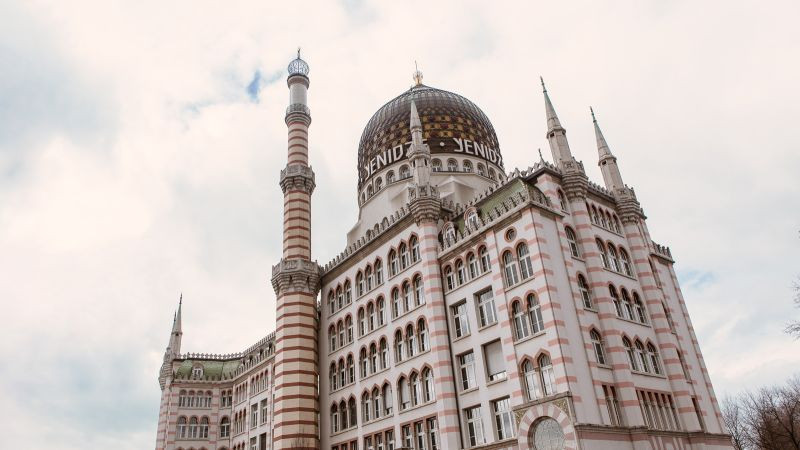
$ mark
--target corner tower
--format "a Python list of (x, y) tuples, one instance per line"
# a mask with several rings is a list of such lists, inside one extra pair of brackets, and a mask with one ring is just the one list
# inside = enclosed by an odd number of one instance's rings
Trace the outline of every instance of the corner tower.
[(308, 163), (308, 130), (311, 120), (307, 99), (309, 65), (302, 60), (298, 49), (297, 58), (289, 64), (287, 84), (291, 95), (285, 118), (288, 129), (287, 165), (280, 173), (280, 184), (284, 197), (283, 258), (272, 270), (272, 284), (276, 294), (276, 348), (274, 368), (275, 390), (274, 396), (273, 449), (319, 449), (317, 381), (317, 324), (316, 297), (319, 289), (320, 267), (311, 260), (310, 219), (310, 199), (315, 186), (314, 174)]

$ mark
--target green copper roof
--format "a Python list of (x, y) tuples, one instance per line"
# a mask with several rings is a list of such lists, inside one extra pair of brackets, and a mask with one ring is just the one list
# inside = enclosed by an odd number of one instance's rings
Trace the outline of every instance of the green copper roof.
[(190, 377), (193, 368), (196, 363), (199, 363), (203, 368), (204, 378), (221, 378), (222, 375), (229, 376), (237, 369), (241, 366), (241, 359), (230, 360), (226, 361), (211, 360), (187, 359), (182, 361), (176, 372), (179, 377), (186, 378)]

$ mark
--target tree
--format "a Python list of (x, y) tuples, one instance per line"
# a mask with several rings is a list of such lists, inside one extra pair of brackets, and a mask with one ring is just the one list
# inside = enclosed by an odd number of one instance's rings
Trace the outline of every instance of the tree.
[[(800, 339), (800, 320), (789, 323), (785, 329), (785, 332), (798, 339)], [(794, 302), (796, 307), (800, 309), (800, 278), (793, 285), (793, 289), (795, 293)]]
[(723, 401), (722, 415), (736, 449), (744, 450), (800, 450), (800, 374), (789, 380), (786, 385), (761, 388), (754, 392), (747, 392), (737, 397), (727, 398)]
[(733, 445), (736, 450), (748, 450), (748, 445), (747, 432), (748, 430), (744, 421), (744, 408), (740, 398), (734, 397), (727, 397), (722, 400), (721, 409), (723, 420), (728, 431), (732, 438)]

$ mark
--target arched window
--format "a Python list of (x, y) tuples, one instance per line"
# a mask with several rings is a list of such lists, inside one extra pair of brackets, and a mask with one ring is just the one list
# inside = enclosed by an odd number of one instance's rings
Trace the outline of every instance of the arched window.
[(347, 355), (347, 363), (346, 361), (347, 371), (347, 379), (348, 383), (354, 383), (355, 381), (355, 376), (354, 359), (352, 354)]
[(366, 348), (362, 347), (360, 351), (359, 359), (360, 369), (360, 377), (365, 378), (368, 373), (368, 365), (367, 352)]
[(527, 311), (521, 307), (519, 300), (512, 303), (512, 313), (514, 321), (514, 328), (515, 336), (517, 340), (523, 339), (530, 336), (530, 331)]
[(358, 309), (358, 330), (359, 336), (364, 336), (366, 333), (366, 321), (365, 312), (363, 308), (363, 307)]
[(356, 275), (356, 292), (358, 297), (362, 296), (365, 292), (365, 286), (363, 274), (360, 270)]
[(541, 379), (542, 390), (544, 395), (551, 395), (555, 393), (555, 378), (550, 356), (543, 354), (538, 357), (538, 362)]
[(504, 265), (506, 282), (507, 286), (511, 286), (517, 284), (519, 281), (517, 262), (514, 256), (511, 251), (506, 251), (503, 255), (503, 261)]
[(609, 285), (609, 292), (615, 307), (616, 312), (619, 317), (624, 317), (623, 312), (621, 301), (616, 289), (613, 285)]
[(220, 424), (220, 437), (229, 437), (230, 433), (230, 421), (229, 417), (226, 416), (221, 419)]
[(401, 243), (398, 250), (399, 256), (400, 267), (401, 269), (405, 269), (409, 264), (409, 257), (407, 247), (405, 243)]
[(421, 352), (427, 351), (429, 347), (428, 338), (428, 332), (426, 326), (425, 320), (421, 318), (418, 322), (417, 329), (420, 353)]
[(372, 290), (374, 283), (372, 268), (368, 265), (365, 270), (366, 290), (368, 292)]
[(197, 439), (198, 437), (198, 421), (197, 417), (192, 417), (189, 422), (188, 437), (191, 439)]
[(351, 284), (349, 279), (345, 283), (345, 304), (350, 304), (352, 301), (352, 289)]
[(640, 322), (644, 324), (648, 322), (645, 308), (637, 293), (634, 291), (633, 295), (636, 313), (636, 319)]
[(555, 419), (547, 417), (537, 422), (534, 430), (533, 437), (537, 449), (542, 450), (558, 450), (564, 448), (565, 436), (560, 424)]
[(633, 306), (630, 298), (627, 291), (623, 287), (621, 290), (622, 297), (623, 315), (624, 319), (634, 320)]
[(444, 270), (444, 273), (446, 282), (446, 286), (447, 290), (451, 290), (455, 287), (454, 284), (454, 277), (452, 269), (450, 266), (446, 266)]
[(375, 188), (376, 192), (379, 191), (382, 187), (382, 180), (379, 176), (375, 181)]
[(541, 393), (538, 381), (538, 375), (533, 363), (526, 358), (522, 365), (522, 370), (524, 378), (526, 393), (528, 400), (534, 400), (541, 397)]
[(621, 229), (620, 222), (617, 216), (615, 215), (613, 215), (613, 219), (614, 231), (618, 232), (616, 233), (621, 233)]
[(178, 406), (180, 407), (184, 407), (188, 406), (188, 403), (187, 394), (185, 390), (181, 390), (179, 394), (179, 399)]
[(345, 362), (343, 358), (342, 357), (339, 361), (338, 367), (339, 375), (339, 386), (344, 386), (347, 384), (346, 373), (346, 369)]
[(376, 309), (377, 323), (379, 327), (385, 324), (385, 301), (383, 297), (378, 297), (376, 304)]
[(607, 219), (607, 213), (606, 213), (602, 210), (601, 209), (599, 213), (600, 217), (600, 222), (603, 228), (609, 229), (609, 225)]
[(590, 337), (595, 354), (597, 363), (600, 364), (606, 364), (605, 352), (602, 338), (599, 332), (594, 329), (590, 330)]
[(650, 372), (649, 364), (645, 350), (643, 345), (638, 339), (635, 343), (635, 350), (637, 358), (637, 362), (641, 371), (646, 372)]
[[(351, 397), (348, 402), (349, 427), (353, 427), (357, 426), (357, 416), (356, 399), (353, 397)], [(341, 413), (344, 414), (344, 411)]]
[(384, 383), (382, 390), (382, 396), (384, 400), (384, 415), (388, 415), (392, 413), (393, 401), (393, 397), (391, 385), (388, 383)]
[(657, 351), (655, 347), (652, 343), (648, 343), (647, 347), (647, 351), (650, 363), (654, 373), (661, 374), (661, 368), (660, 359)]
[(380, 369), (382, 370), (388, 368), (388, 346), (387, 341), (384, 336), (380, 341)]
[(494, 169), (490, 167), (488, 170), (488, 177), (493, 180), (497, 179), (496, 178), (496, 175)]
[(411, 236), (409, 241), (409, 245), (411, 249), (411, 262), (414, 263), (420, 260), (420, 254), (419, 241), (416, 236)]
[(422, 398), (421, 391), (421, 386), (419, 380), (418, 374), (413, 371), (409, 378), (411, 398), (411, 404), (415, 405), (419, 404)]
[(481, 176), (485, 176), (486, 174), (485, 166), (481, 163), (478, 163), (476, 167), (477, 167), (477, 174)]
[(328, 304), (329, 314), (331, 314), (336, 310), (335, 305), (335, 295), (333, 290), (332, 289), (329, 293), (328, 298)]
[(580, 255), (579, 249), (574, 231), (569, 227), (565, 227), (565, 232), (569, 247), (571, 255), (579, 259)]
[(491, 267), (490, 264), (490, 259), (488, 251), (486, 247), (481, 247), (479, 250), (479, 255), (481, 268), (481, 272), (484, 273), (489, 271)]
[(543, 320), (541, 312), (541, 307), (538, 300), (535, 295), (531, 293), (527, 295), (526, 300), (526, 304), (529, 316), (531, 328), (531, 332), (534, 334), (538, 333), (544, 330)]
[(528, 246), (523, 243), (517, 246), (517, 257), (519, 262), (520, 268), (521, 278), (524, 279), (530, 278), (533, 274), (532, 264), (530, 258)]
[(339, 404), (339, 416), (340, 424), (339, 426), (341, 430), (344, 430), (351, 426), (356, 424), (349, 424), (347, 414), (347, 405), (343, 399)]
[(564, 193), (559, 189), (557, 192), (558, 197), (560, 205), (562, 211), (568, 212), (568, 208), (566, 199)]
[(370, 183), (367, 188), (367, 194), (368, 196), (372, 196), (374, 192), (374, 189), (372, 185)]
[(639, 369), (632, 345), (630, 341), (627, 337), (623, 337), (623, 345), (625, 349), (629, 362), (630, 368), (633, 371), (638, 371)]
[(600, 239), (596, 239), (596, 244), (601, 258), (602, 264), (604, 268), (608, 269), (610, 268), (609, 263), (608, 255), (606, 252), (606, 248), (605, 246)]
[(409, 282), (405, 281), (402, 285), (402, 293), (403, 307), (403, 311), (409, 311), (411, 308), (411, 288)]
[(416, 338), (414, 330), (412, 325), (408, 325), (406, 329), (405, 340), (406, 338), (406, 353), (409, 358), (414, 356), (416, 348)]
[(376, 285), (379, 285), (383, 283), (383, 275), (382, 262), (379, 258), (374, 264), (375, 272), (375, 281)]
[(378, 355), (377, 346), (374, 342), (370, 344), (369, 358), (369, 362), (370, 362), (369, 366), (370, 374), (378, 372)]
[(608, 248), (608, 252), (610, 256), (611, 269), (617, 272), (620, 272), (620, 264), (618, 256), (615, 247), (609, 243)]
[(443, 233), (445, 241), (450, 242), (455, 242), (456, 238), (456, 234), (454, 226), (452, 223), (449, 223), (445, 225), (443, 229)]
[(371, 393), (372, 409), (373, 415), (376, 419), (380, 417), (382, 408), (381, 405), (381, 398), (379, 389), (376, 386)]
[(337, 304), (337, 309), (341, 309), (344, 305), (344, 298), (343, 291), (341, 286), (342, 285), (338, 286), (336, 290)]
[(448, 159), (447, 164), (447, 170), (451, 172), (459, 171), (458, 170), (458, 164), (456, 160), (454, 159)]
[(332, 433), (337, 433), (339, 430), (339, 424), (338, 405), (334, 404), (331, 408), (330, 418), (331, 422), (331, 427)]
[(422, 278), (420, 275), (414, 277), (413, 281), (414, 297), (416, 306), (419, 306), (425, 303), (423, 287)]
[(368, 393), (364, 392), (362, 395), (362, 419), (364, 423), (369, 422), (370, 420), (370, 399)]
[(336, 347), (337, 339), (337, 333), (334, 325), (332, 323), (328, 330), (329, 338), (329, 352), (332, 352), (336, 350), (337, 346)]
[(633, 276), (629, 257), (627, 252), (621, 247), (619, 249), (621, 263), (622, 267), (622, 271), (628, 276), (632, 277)]
[(398, 381), (398, 396), (400, 408), (401, 410), (405, 410), (411, 405), (410, 400), (409, 386), (405, 377), (401, 377)]
[(577, 276), (579, 291), (585, 308), (593, 308), (592, 296), (588, 284), (586, 280), (582, 274), (578, 274)]
[(597, 225), (600, 225), (600, 219), (599, 221), (598, 211), (596, 207), (592, 206), (591, 208), (591, 212), (592, 222)]
[(472, 171), (472, 164), (470, 161), (466, 160), (463, 163), (463, 171), (467, 173), (471, 173)]
[(395, 288), (391, 291), (392, 307), (392, 317), (395, 318), (402, 314), (402, 309), (400, 300), (399, 289)]
[(463, 261), (459, 259), (455, 262), (456, 276), (456, 280), (458, 285), (462, 285), (465, 281), (466, 277), (466, 273), (464, 267)]
[(177, 425), (177, 436), (179, 439), (183, 439), (187, 438), (187, 419), (185, 416), (181, 416), (178, 420)]
[(341, 347), (345, 345), (345, 333), (344, 324), (342, 320), (339, 320), (337, 326), (338, 342), (338, 346)]
[(406, 165), (402, 165), (399, 171), (400, 180), (401, 179), (405, 179), (410, 177), (411, 176), (409, 167)]
[(442, 169), (442, 164), (441, 160), (437, 159), (433, 159), (432, 162), (432, 168), (433, 172), (440, 172)]
[(353, 328), (352, 319), (350, 315), (347, 315), (345, 319), (345, 323), (346, 333), (347, 342), (349, 343), (353, 342)]
[(374, 305), (371, 301), (367, 306), (367, 321), (368, 329), (369, 331), (373, 331), (375, 327), (375, 310)]
[(480, 225), (478, 213), (474, 207), (468, 210), (465, 214), (465, 222), (470, 229), (474, 230), (478, 229)]
[(425, 402), (429, 402), (433, 400), (435, 396), (433, 375), (431, 369), (426, 367), (422, 372), (423, 394), (423, 398)]
[(386, 176), (387, 180), (387, 185), (394, 182), (395, 180), (395, 175), (393, 171), (389, 171)]
[(468, 272), (470, 279), (477, 277), (479, 273), (478, 263), (475, 257), (474, 253), (470, 252), (467, 256), (467, 260)]
[(396, 252), (393, 250), (391, 250), (388, 255), (389, 266), (389, 270), (390, 276), (395, 276), (398, 272), (398, 264)]
[(395, 362), (397, 363), (403, 360), (404, 354), (403, 348), (404, 346), (404, 342), (401, 330), (397, 330), (395, 334), (394, 342), (395, 350)]

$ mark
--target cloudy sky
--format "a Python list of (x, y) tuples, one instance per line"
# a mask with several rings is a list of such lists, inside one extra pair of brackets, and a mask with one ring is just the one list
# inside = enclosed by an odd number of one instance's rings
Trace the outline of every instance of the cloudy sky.
[(656, 1), (577, 2), (554, 9), (555, 2), (326, 2), (157, 2), (87, 1), (0, 1), (0, 299), (4, 311), (0, 349), (0, 403), (9, 414), (0, 423), (0, 433), (7, 448), (151, 448), (155, 438), (159, 392), (157, 376), (177, 300), (184, 293), (184, 351), (226, 352), (241, 350), (274, 328), (274, 295), (268, 280), (269, 267), (280, 259), (281, 196), (277, 176), (285, 161), (285, 68), (299, 44), (311, 68), (311, 158), (319, 184), (314, 199), (314, 254), (324, 264), (345, 246), (345, 234), (356, 220), (356, 149), (363, 125), (380, 105), (409, 87), (416, 59), (428, 84), (461, 93), (479, 104), (495, 124), (507, 167), (526, 167), (538, 159), (536, 148), (547, 148), (539, 75), (544, 76), (576, 156), (584, 161), (592, 180), (601, 182), (588, 107), (593, 105), (627, 183), (636, 188), (655, 240), (672, 248), (683, 290), (718, 395), (785, 379), (800, 366), (800, 344), (781, 333), (786, 320), (800, 316), (791, 306), (791, 283), (800, 273), (800, 117), (798, 3)]

